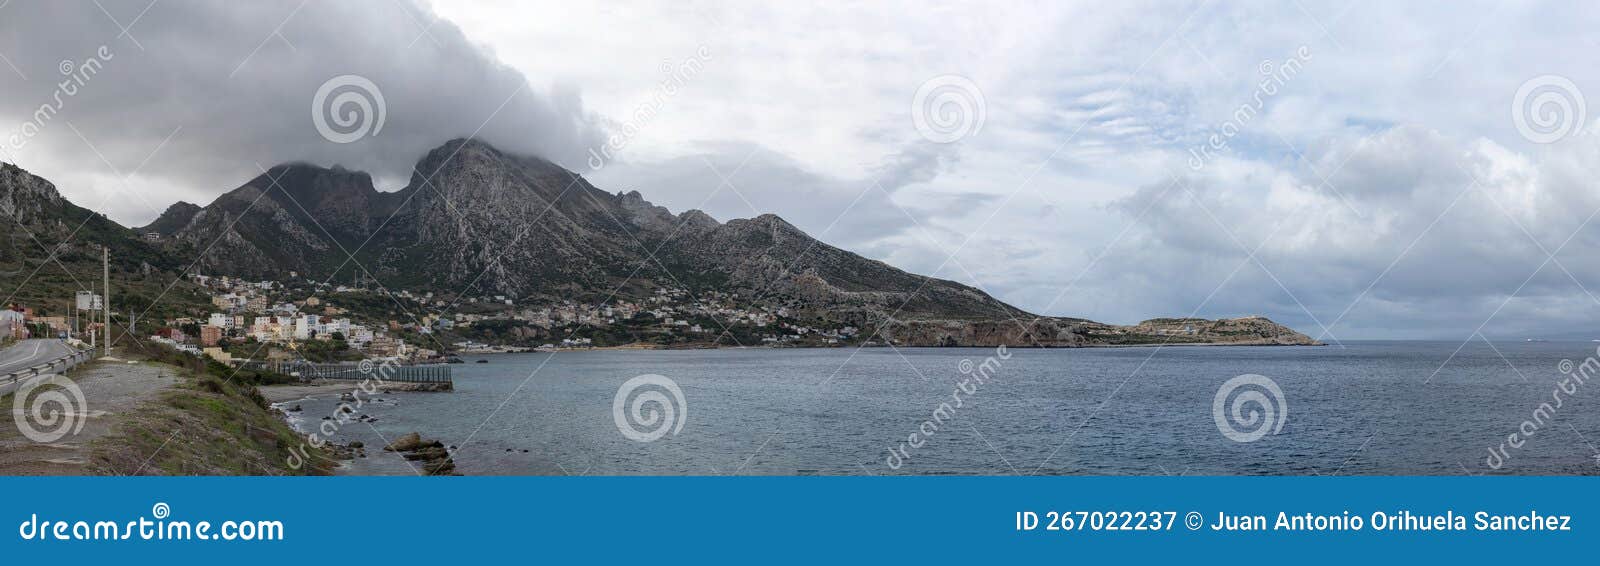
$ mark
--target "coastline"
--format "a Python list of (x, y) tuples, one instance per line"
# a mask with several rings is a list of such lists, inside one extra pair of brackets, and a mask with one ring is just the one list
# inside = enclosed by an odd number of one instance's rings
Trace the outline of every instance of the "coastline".
[(733, 349), (766, 350), (822, 349), (873, 348), (921, 348), (936, 349), (991, 348), (1003, 346), (1009, 349), (1068, 349), (1186, 347), (1229, 347), (1252, 346), (1277, 347), (1323, 347), (1329, 345), (1321, 342), (1309, 343), (1295, 343), (1243, 341), (1225, 341), (1221, 342), (1184, 342), (1128, 344), (1101, 344), (1045, 345), (1020, 344), (896, 345), (886, 343), (821, 345), (726, 345), (706, 342), (683, 345), (654, 345), (642, 346), (635, 344), (616, 346), (600, 346), (584, 348), (567, 348), (548, 350), (533, 350), (517, 352), (483, 352), (454, 354), (460, 356), (490, 356), (512, 354), (543, 353), (577, 353), (595, 351), (677, 351)]
[[(403, 393), (433, 393), (450, 391), (409, 386), (428, 384), (390, 382), (369, 393), (361, 381), (321, 380), (309, 383), (262, 386), (258, 388), (275, 414), (297, 437), (300, 446), (313, 445), (323, 447), (328, 454), (329, 471), (332, 475), (351, 476), (459, 475), (454, 464), (454, 446), (447, 447), (436, 440), (429, 440), (416, 430), (394, 438), (382, 436), (372, 424), (381, 420), (363, 411), (379, 407), (392, 407), (402, 403), (397, 399)], [(371, 430), (377, 438), (351, 433), (362, 431), (363, 427)], [(331, 408), (324, 416), (318, 407)], [(346, 430), (351, 424), (362, 426)]]
[(354, 385), (330, 382), (318, 384), (301, 384), (267, 385), (257, 387), (269, 403), (275, 405), (295, 401), (305, 400), (317, 395), (345, 393), (350, 392)]

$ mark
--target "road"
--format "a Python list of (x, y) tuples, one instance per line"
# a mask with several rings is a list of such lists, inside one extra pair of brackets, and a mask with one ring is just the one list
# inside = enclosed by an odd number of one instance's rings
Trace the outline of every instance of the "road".
[(70, 354), (72, 350), (60, 339), (30, 339), (21, 341), (14, 345), (0, 352), (0, 376), (50, 362)]

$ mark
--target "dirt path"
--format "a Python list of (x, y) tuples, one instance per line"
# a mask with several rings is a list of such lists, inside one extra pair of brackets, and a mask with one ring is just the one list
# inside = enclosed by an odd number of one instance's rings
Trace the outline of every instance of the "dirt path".
[[(154, 399), (163, 391), (177, 384), (176, 369), (151, 363), (130, 363), (119, 361), (95, 361), (71, 370), (68, 375), (82, 393), (83, 404), (70, 410), (73, 425), (65, 428), (67, 435), (46, 443), (36, 442), (22, 433), (23, 427), (29, 427), (45, 433), (64, 429), (32, 419), (31, 413), (34, 407), (26, 400), (20, 402), (11, 395), (0, 398), (0, 404), (11, 417), (0, 421), (0, 475), (85, 475), (90, 442), (111, 433), (140, 403)], [(83, 425), (74, 435), (71, 431), (81, 419)], [(45, 405), (46, 409), (60, 409), (60, 405)]]

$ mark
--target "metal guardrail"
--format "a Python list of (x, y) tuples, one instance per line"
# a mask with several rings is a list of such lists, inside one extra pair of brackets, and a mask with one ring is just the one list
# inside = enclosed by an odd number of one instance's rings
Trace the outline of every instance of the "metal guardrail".
[(23, 379), (49, 373), (54, 373), (66, 370), (93, 357), (93, 350), (80, 350), (52, 361), (25, 369), (0, 376), (0, 386), (8, 386), (16, 384)]

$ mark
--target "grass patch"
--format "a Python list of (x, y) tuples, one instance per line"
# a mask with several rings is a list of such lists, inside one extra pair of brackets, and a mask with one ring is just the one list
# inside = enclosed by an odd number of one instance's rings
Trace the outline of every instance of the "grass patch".
[(116, 432), (95, 442), (91, 448), (90, 471), (100, 474), (166, 475), (328, 475), (337, 463), (327, 451), (311, 446), (282, 420), (253, 383), (241, 382), (231, 369), (221, 364), (198, 363), (198, 358), (175, 353), (180, 364), (173, 364), (182, 382), (175, 388), (162, 394), (158, 399), (140, 406)]

